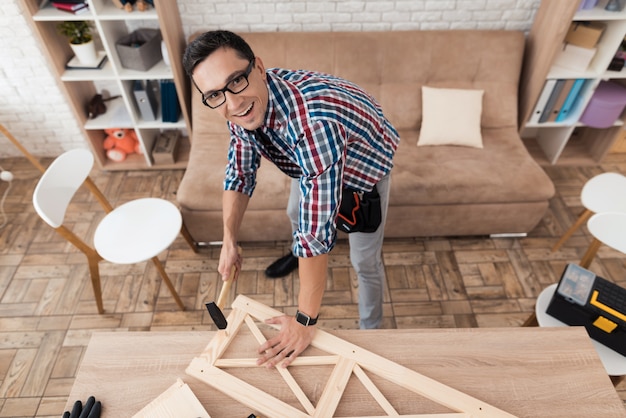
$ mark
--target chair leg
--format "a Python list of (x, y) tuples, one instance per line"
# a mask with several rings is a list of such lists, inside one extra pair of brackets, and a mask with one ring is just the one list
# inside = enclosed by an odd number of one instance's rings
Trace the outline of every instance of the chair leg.
[(537, 318), (535, 313), (533, 312), (526, 320), (522, 325), (522, 327), (535, 327), (539, 326)]
[(600, 248), (601, 242), (594, 238), (589, 245), (585, 254), (580, 260), (580, 266), (583, 268), (588, 269), (597, 253)]
[(151, 258), (153, 262), (160, 274), (163, 280), (170, 291), (180, 309), (184, 311), (185, 307), (169, 278), (162, 264), (156, 255), (155, 257)]
[(99, 261), (102, 259), (96, 255), (87, 255), (92, 285), (96, 302), (97, 307), (99, 314), (103, 314), (104, 312), (102, 296), (101, 284), (99, 272)]
[(196, 243), (193, 239), (186, 226), (184, 222), (183, 221), (181, 229), (181, 233), (184, 238), (193, 251), (196, 253), (198, 252), (197, 244)]
[(601, 245), (600, 241), (594, 238), (580, 262), (579, 265), (584, 268), (588, 268), (593, 260)]
[(553, 247), (551, 251), (554, 252), (558, 250), (571, 236), (573, 233), (589, 220), (589, 219), (594, 213), (586, 208), (581, 214), (574, 224), (568, 229), (560, 239)]

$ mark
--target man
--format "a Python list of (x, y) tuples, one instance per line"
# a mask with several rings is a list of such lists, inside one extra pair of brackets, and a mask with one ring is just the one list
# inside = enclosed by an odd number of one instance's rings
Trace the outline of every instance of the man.
[[(361, 328), (376, 328), (381, 325), (383, 289), (385, 277), (381, 251), (388, 198), (392, 159), (399, 141), (397, 132), (385, 117), (375, 100), (353, 83), (326, 74), (282, 69), (266, 69), (260, 57), (256, 57), (248, 44), (236, 34), (226, 31), (211, 31), (201, 35), (188, 45), (183, 60), (186, 71), (201, 94), (204, 104), (218, 112), (227, 120), (231, 138), (224, 185), (223, 206), (224, 235), (218, 270), (225, 281), (231, 268), (240, 268), (241, 260), (237, 252), (238, 231), (256, 183), (256, 173), (263, 156), (293, 179), (288, 210), (292, 225), (294, 239), (292, 253), (279, 264), (296, 259), (299, 270), (300, 286), (297, 317), (282, 316), (270, 319), (269, 323), (281, 325), (278, 335), (260, 346), (258, 363), (272, 367), (281, 362), (283, 367), (288, 366), (312, 341), (325, 287), (329, 254), (336, 241), (336, 219), (344, 187), (366, 192), (377, 186), (381, 199), (382, 223), (374, 233), (350, 233), (351, 260), (359, 279), (359, 311)], [(288, 270), (296, 267), (292, 261)]]

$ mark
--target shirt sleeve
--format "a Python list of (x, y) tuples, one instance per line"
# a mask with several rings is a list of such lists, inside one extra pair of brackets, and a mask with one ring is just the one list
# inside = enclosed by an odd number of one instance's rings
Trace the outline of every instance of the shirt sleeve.
[(228, 154), (228, 161), (225, 171), (224, 190), (243, 193), (251, 197), (256, 186), (256, 174), (260, 164), (261, 157), (250, 139), (251, 134), (229, 122), (228, 124), (230, 132), (230, 142)]
[(340, 202), (347, 141), (345, 131), (341, 125), (330, 121), (322, 121), (314, 123), (297, 144), (295, 150), (300, 161), (303, 174), (299, 179), (300, 194), (298, 230), (294, 232), (294, 243), (293, 254), (300, 257), (310, 257), (327, 253), (334, 247), (336, 238), (336, 218)]

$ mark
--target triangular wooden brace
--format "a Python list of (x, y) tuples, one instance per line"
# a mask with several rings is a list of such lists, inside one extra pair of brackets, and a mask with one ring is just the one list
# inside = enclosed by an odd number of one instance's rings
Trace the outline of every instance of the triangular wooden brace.
[(132, 418), (211, 418), (200, 402), (189, 387), (180, 378), (176, 382), (141, 410), (135, 414)]
[[(265, 338), (254, 321), (262, 322), (269, 318), (282, 315), (282, 313), (240, 294), (232, 304), (232, 311), (227, 320), (227, 328), (218, 332), (210, 342), (201, 356), (195, 358), (186, 369), (186, 373), (221, 391), (241, 403), (269, 417), (301, 418), (333, 416), (350, 376), (354, 373), (388, 416), (405, 417), (433, 417), (437, 418), (462, 417), (515, 417), (506, 412), (468, 395), (326, 332), (318, 329), (311, 345), (331, 355), (320, 356), (300, 356), (287, 368), (276, 368), (302, 405), (302, 411), (221, 369), (237, 367), (256, 367), (256, 358), (240, 359), (220, 359), (242, 326), (246, 324), (259, 343), (265, 342)], [(400, 415), (368, 377), (364, 371), (374, 374), (457, 412), (437, 414)], [(335, 365), (316, 406), (311, 403), (289, 372), (290, 367), (329, 365)]]

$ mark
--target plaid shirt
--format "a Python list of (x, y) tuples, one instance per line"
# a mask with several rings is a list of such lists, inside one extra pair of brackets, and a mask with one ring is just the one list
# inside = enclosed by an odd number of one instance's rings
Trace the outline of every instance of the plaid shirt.
[(269, 101), (265, 122), (260, 129), (266, 135), (260, 135), (229, 122), (231, 137), (224, 188), (252, 196), (256, 183), (256, 172), (264, 156), (288, 176), (299, 179), (301, 195), (299, 215), (299, 228), (294, 234), (294, 256), (308, 257), (327, 253), (333, 248), (336, 236), (335, 220), (337, 215), (343, 186), (369, 192), (379, 180), (391, 171), (392, 159), (399, 142), (398, 133), (384, 116), (378, 103), (355, 84), (329, 75), (305, 71), (293, 71), (275, 68), (267, 70)]

